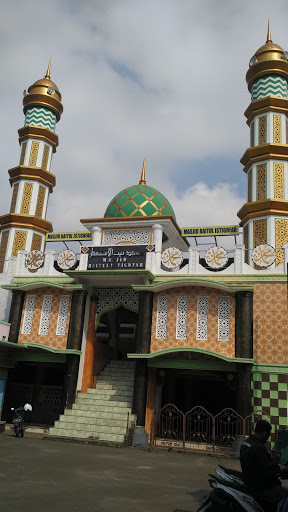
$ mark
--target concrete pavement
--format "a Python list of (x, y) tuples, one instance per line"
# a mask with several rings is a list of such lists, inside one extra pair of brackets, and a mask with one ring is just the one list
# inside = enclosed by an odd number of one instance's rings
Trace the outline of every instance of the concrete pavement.
[(0, 434), (0, 443), (1, 462), (0, 471), (0, 512), (82, 512), (90, 511), (106, 512), (194, 512), (209, 489), (207, 473), (214, 472), (219, 463), (238, 469), (239, 461), (206, 455), (157, 450), (151, 452), (130, 447), (126, 448), (115, 448), (49, 441), (30, 437), (16, 438), (11, 435)]

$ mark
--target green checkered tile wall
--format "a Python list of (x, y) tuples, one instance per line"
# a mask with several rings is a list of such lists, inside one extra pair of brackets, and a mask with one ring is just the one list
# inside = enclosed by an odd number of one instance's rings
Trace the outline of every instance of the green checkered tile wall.
[(267, 373), (257, 373), (252, 374), (252, 405), (255, 410), (264, 410), (270, 418), (271, 424), (276, 426), (276, 428), (287, 428), (287, 375), (283, 374)]

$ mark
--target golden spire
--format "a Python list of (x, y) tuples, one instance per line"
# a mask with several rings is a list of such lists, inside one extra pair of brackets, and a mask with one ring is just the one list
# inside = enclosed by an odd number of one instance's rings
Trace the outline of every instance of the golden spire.
[(145, 158), (144, 158), (142, 170), (141, 177), (139, 183), (141, 185), (146, 185), (145, 174)]
[(266, 43), (272, 42), (270, 28), (270, 21), (268, 17), (268, 26), (267, 35), (267, 39)]
[(46, 73), (45, 78), (51, 79), (50, 78), (50, 74), (51, 62), (51, 58), (50, 58), (48, 67)]

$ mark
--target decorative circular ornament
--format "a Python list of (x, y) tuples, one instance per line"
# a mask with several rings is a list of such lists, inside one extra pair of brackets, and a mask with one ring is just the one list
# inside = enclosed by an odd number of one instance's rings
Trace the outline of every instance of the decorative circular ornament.
[(165, 250), (162, 254), (161, 259), (162, 266), (170, 270), (171, 269), (175, 269), (180, 266), (183, 261), (183, 256), (182, 252), (178, 249), (174, 247), (170, 247)]
[(257, 57), (256, 56), (255, 54), (254, 56), (252, 56), (251, 60), (250, 58), (249, 67), (250, 67), (257, 63), (258, 61)]
[(252, 252), (252, 260), (255, 265), (259, 266), (264, 268), (272, 265), (275, 261), (276, 257), (276, 253), (275, 249), (271, 246), (267, 244), (262, 244), (258, 246), (256, 246)]
[(67, 249), (67, 250), (62, 251), (59, 255), (57, 259), (57, 263), (59, 267), (63, 270), (67, 270), (71, 268), (76, 263), (77, 259), (77, 257), (75, 253), (71, 250)]
[(35, 272), (43, 265), (44, 261), (44, 254), (39, 250), (31, 250), (26, 256), (25, 262), (27, 270), (30, 272)]
[(49, 95), (53, 95), (55, 93), (55, 89), (53, 87), (49, 86), (47, 89), (47, 92)]
[(227, 263), (228, 261), (228, 256), (226, 251), (223, 247), (216, 246), (209, 248), (206, 252), (205, 257), (205, 261), (208, 266), (209, 267), (213, 269), (220, 269), (224, 267)]

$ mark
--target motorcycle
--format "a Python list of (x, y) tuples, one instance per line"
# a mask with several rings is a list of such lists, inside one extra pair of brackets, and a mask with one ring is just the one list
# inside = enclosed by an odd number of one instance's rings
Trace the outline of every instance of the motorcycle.
[(12, 419), (13, 425), (12, 427), (11, 427), (15, 434), (17, 438), (19, 437), (23, 437), (24, 435), (25, 430), (24, 417), (26, 411), (32, 411), (32, 407), (30, 404), (26, 403), (23, 407), (15, 408), (17, 409), (11, 408), (11, 410), (15, 412), (14, 413), (13, 420)]
[[(256, 502), (254, 498), (246, 488), (243, 479), (242, 473), (239, 471), (232, 470), (219, 465), (220, 469), (216, 469), (216, 475), (210, 475), (212, 478), (208, 480), (212, 490), (204, 500), (203, 504), (198, 508), (196, 512), (204, 511), (215, 512), (264, 512), (262, 507)], [(278, 505), (277, 512), (288, 512), (288, 492)], [(287, 470), (287, 466), (285, 465), (281, 467), (282, 471)]]

